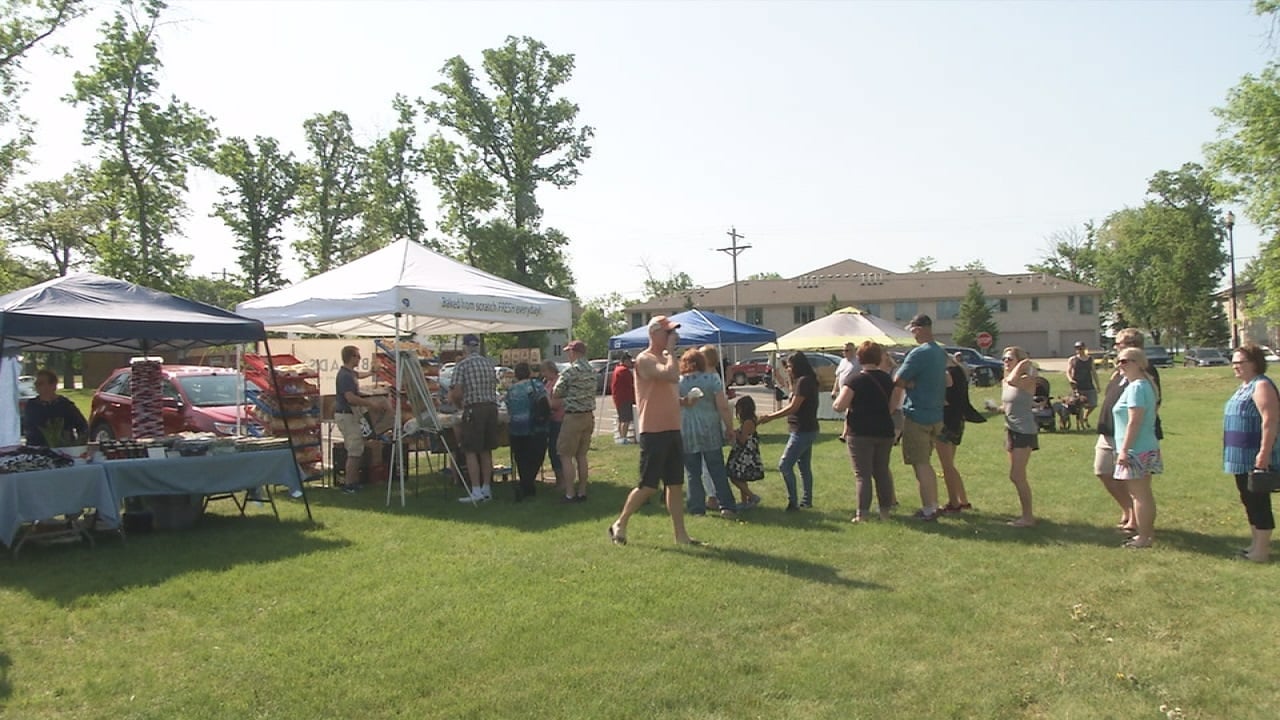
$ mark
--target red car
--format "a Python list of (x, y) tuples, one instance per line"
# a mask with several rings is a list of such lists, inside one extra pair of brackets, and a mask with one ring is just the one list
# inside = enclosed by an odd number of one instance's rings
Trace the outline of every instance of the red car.
[(730, 367), (727, 373), (728, 383), (735, 385), (758, 384), (763, 381), (767, 386), (772, 386), (772, 369), (766, 357), (746, 359)]
[[(252, 385), (246, 383), (243, 375), (234, 369), (202, 366), (164, 365), (162, 369), (163, 417), (165, 434), (174, 434), (186, 431), (215, 433), (221, 435), (232, 435), (236, 433), (237, 399), (250, 397), (255, 390)], [(94, 394), (89, 418), (90, 436), (96, 439), (126, 439), (131, 437), (132, 405), (130, 390), (131, 369), (127, 367), (115, 370)], [(244, 407), (242, 426), (244, 434), (260, 434), (260, 425), (249, 420), (249, 402)]]

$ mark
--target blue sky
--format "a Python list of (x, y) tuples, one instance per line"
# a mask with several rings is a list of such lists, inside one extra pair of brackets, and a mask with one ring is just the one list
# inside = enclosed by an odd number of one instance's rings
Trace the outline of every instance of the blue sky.
[[(945, 266), (980, 258), (995, 272), (1018, 272), (1043, 253), (1049, 234), (1142, 201), (1148, 177), (1202, 158), (1202, 145), (1217, 136), (1212, 110), (1244, 73), (1258, 72), (1275, 53), (1266, 21), (1253, 15), (1248, 0), (1205, 2), (417, 2), (175, 1), (161, 37), (163, 88), (214, 116), (223, 135), (271, 135), (302, 155), (301, 122), (314, 113), (344, 110), (365, 142), (393, 126), (392, 95), (428, 96), (445, 59), (459, 54), (478, 66), (481, 49), (499, 45), (507, 35), (533, 35), (555, 52), (576, 54), (577, 70), (566, 94), (581, 106), (580, 120), (596, 129), (592, 153), (575, 188), (540, 191), (545, 223), (567, 232), (580, 297), (641, 293), (645, 263), (659, 276), (682, 270), (707, 287), (731, 280), (726, 231), (734, 225), (752, 247), (739, 257), (739, 275), (770, 271), (791, 275), (847, 257), (899, 271), (926, 254)], [(72, 72), (92, 65), (99, 15), (62, 34), (72, 58), (39, 58), (29, 64), (33, 84), (23, 108), (39, 120), (36, 177), (57, 176), (91, 152), (80, 145), (81, 116), (58, 99), (69, 91)], [(200, 173), (192, 179), (187, 237), (174, 242), (200, 274), (235, 268), (230, 234), (208, 214), (220, 180)], [(1240, 268), (1255, 251), (1260, 235), (1243, 217), (1235, 233)], [(435, 219), (436, 191), (425, 181), (420, 191), (429, 219)]]

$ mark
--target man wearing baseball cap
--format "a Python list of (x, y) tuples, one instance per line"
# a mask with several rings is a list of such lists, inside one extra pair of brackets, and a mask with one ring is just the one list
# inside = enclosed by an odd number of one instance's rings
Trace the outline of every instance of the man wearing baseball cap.
[(901, 440), (904, 462), (912, 467), (918, 483), (922, 506), (914, 517), (928, 522), (938, 518), (937, 475), (931, 463), (935, 443), (941, 431), (946, 388), (950, 380), (946, 367), (946, 351), (934, 341), (931, 316), (919, 313), (906, 326), (919, 345), (910, 351), (895, 375), (895, 389), (890, 407), (896, 406), (900, 400), (904, 418)]
[(627, 544), (627, 525), (630, 517), (642, 507), (657, 490), (660, 482), (665, 486), (666, 507), (671, 516), (676, 543), (684, 544), (701, 544), (688, 536), (684, 523), (683, 481), (684, 475), (684, 453), (681, 438), (681, 417), (678, 384), (680, 375), (678, 359), (675, 352), (679, 339), (677, 331), (680, 325), (659, 314), (648, 323), (649, 345), (636, 358), (635, 382), (636, 388), (638, 436), (640, 448), (640, 481), (629, 494), (619, 517), (607, 530), (613, 544), (623, 545)]
[(462, 339), (466, 355), (454, 368), (449, 395), (451, 402), (462, 411), (462, 419), (458, 427), (471, 489), (469, 495), (459, 499), (463, 504), (492, 500), (493, 450), (498, 447), (497, 377), (494, 362), (480, 353), (480, 340), (476, 335), (468, 334)]
[(562, 503), (581, 502), (587, 500), (588, 466), (587, 456), (595, 424), (594, 411), (598, 376), (587, 360), (587, 347), (582, 340), (574, 340), (564, 346), (571, 364), (560, 375), (552, 392), (553, 397), (561, 401), (564, 414), (556, 449), (561, 459), (561, 467), (564, 483)]
[(1085, 404), (1083, 419), (1084, 426), (1089, 427), (1089, 419), (1092, 412), (1097, 406), (1098, 400), (1098, 389), (1099, 383), (1093, 361), (1088, 352), (1086, 344), (1078, 340), (1074, 345), (1075, 353), (1068, 362), (1067, 377), (1074, 392), (1084, 398)]

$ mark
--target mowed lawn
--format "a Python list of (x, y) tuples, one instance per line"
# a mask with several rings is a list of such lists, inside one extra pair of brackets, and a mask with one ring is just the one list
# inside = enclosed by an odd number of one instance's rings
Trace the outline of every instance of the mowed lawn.
[[(853, 483), (847, 455), (830, 422), (815, 453), (817, 484), (814, 510), (784, 514), (785, 494), (776, 471), (758, 485), (766, 503), (737, 522), (691, 517), (691, 532), (709, 547), (676, 548), (663, 508), (653, 503), (632, 522), (626, 548), (610, 545), (605, 532), (634, 481), (637, 449), (598, 439), (591, 456), (593, 481), (589, 503), (562, 507), (548, 486), (532, 503), (513, 504), (510, 485), (498, 487), (499, 501), (476, 508), (454, 502), (457, 492), (432, 476), (402, 510), (375, 488), (350, 497), (321, 487), (310, 492), (318, 526), (310, 526), (298, 501), (281, 503), (282, 523), (260, 508), (240, 519), (226, 503), (192, 531), (102, 539), (96, 547), (33, 547), (0, 565), (0, 716), (16, 718), (1010, 718), (1273, 718), (1280, 709), (1280, 563), (1263, 567), (1230, 559), (1249, 531), (1230, 477), (1221, 472), (1221, 407), (1235, 385), (1228, 369), (1165, 371), (1166, 474), (1157, 477), (1157, 546), (1149, 551), (1123, 549), (1114, 525), (1119, 513), (1091, 474), (1094, 435), (1087, 432), (1044, 434), (1030, 470), (1040, 526), (1024, 531), (1004, 525), (1017, 512), (998, 420), (969, 428), (958, 458), (977, 512), (925, 525), (906, 519), (919, 505), (910, 471), (894, 461), (901, 505), (896, 520), (851, 526)], [(765, 460), (775, 464), (785, 436), (781, 423), (766, 426)], [(1051, 375), (1055, 392), (1067, 388), (1062, 375)], [(974, 404), (996, 394), (983, 388)]]

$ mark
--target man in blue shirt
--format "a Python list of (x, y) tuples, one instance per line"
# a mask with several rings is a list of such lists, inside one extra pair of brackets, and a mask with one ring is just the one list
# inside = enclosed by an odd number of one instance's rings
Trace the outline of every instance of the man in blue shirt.
[(937, 520), (937, 476), (931, 464), (934, 443), (942, 428), (945, 392), (949, 379), (946, 369), (946, 353), (934, 340), (931, 317), (919, 313), (906, 325), (919, 345), (908, 354), (895, 377), (894, 405), (901, 400), (904, 417), (904, 424), (901, 438), (904, 462), (912, 467), (918, 482), (922, 508), (914, 517), (926, 521)]

